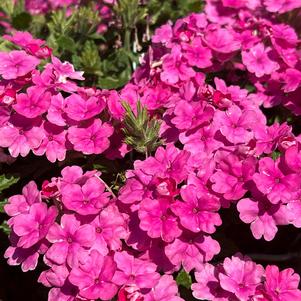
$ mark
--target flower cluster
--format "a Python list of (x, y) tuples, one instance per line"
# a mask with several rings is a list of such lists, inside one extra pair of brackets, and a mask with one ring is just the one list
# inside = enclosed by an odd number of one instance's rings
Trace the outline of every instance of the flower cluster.
[(291, 268), (280, 271), (276, 265), (268, 265), (265, 270), (261, 265), (257, 264), (247, 257), (243, 257), (240, 253), (230, 258), (226, 258), (222, 264), (215, 266), (210, 264), (206, 264), (201, 271), (195, 273), (196, 283), (192, 285), (193, 294), (195, 298), (203, 300), (239, 300), (243, 301), (252, 300), (284, 300), (291, 301), (301, 299), (301, 292), (298, 288), (300, 278)]
[(177, 286), (172, 277), (167, 275), (160, 277), (155, 264), (142, 257), (138, 258), (134, 257), (134, 253), (124, 247), (122, 241), (127, 239), (129, 235), (128, 224), (128, 216), (120, 211), (117, 205), (115, 196), (110, 191), (106, 191), (106, 185), (100, 177), (100, 173), (96, 171), (83, 172), (79, 166), (73, 166), (62, 169), (62, 176), (43, 183), (41, 192), (37, 189), (37, 185), (32, 181), (24, 187), (21, 195), (12, 196), (5, 208), (7, 214), (11, 217), (8, 222), (12, 230), (10, 237), (11, 245), (4, 254), (10, 265), (21, 265), (23, 271), (32, 270), (36, 268), (39, 256), (43, 255), (44, 262), (50, 268), (40, 274), (39, 282), (50, 288), (49, 300), (94, 300), (99, 298), (103, 300), (111, 300), (118, 292), (119, 300), (147, 300), (151, 301), (172, 300), (177, 301), (183, 300), (177, 296)]
[[(126, 151), (118, 137), (118, 131), (113, 135), (114, 129), (111, 123), (111, 117), (107, 110), (107, 92), (98, 90), (94, 88), (82, 88), (77, 85), (74, 80), (84, 80), (82, 72), (75, 71), (73, 65), (67, 62), (62, 62), (56, 57), (51, 55), (51, 49), (44, 45), (44, 41), (35, 39), (27, 32), (17, 32), (12, 36), (5, 36), (5, 38), (23, 49), (9, 52), (0, 52), (0, 74), (2, 78), (0, 88), (0, 134), (1, 138), (0, 146), (8, 149), (12, 157), (25, 156), (31, 151), (38, 156), (46, 155), (49, 161), (54, 162), (58, 160), (63, 162), (69, 149), (87, 154), (100, 154), (107, 150), (107, 155), (113, 158), (122, 156), (118, 150), (120, 146), (121, 153)], [(38, 68), (45, 62), (43, 61), (51, 56), (51, 62), (43, 65), (41, 72)], [(110, 138), (114, 148), (110, 150)], [(98, 117), (102, 116), (102, 120)]]
[[(301, 90), (301, 71), (300, 44), (296, 33), (299, 11), (287, 22), (281, 21), (280, 15), (301, 7), (300, 1), (219, 1), (207, 0), (204, 13), (195, 13), (177, 21), (174, 25), (168, 23), (157, 29), (152, 39), (152, 45), (133, 75), (132, 80), (119, 91), (110, 91), (79, 87), (75, 80), (84, 80), (82, 72), (76, 71), (70, 62), (61, 62), (41, 40), (34, 39), (29, 33), (19, 32), (3, 37), (20, 48), (7, 52), (0, 52), (0, 162), (10, 162), (19, 156), (26, 157), (31, 150), (37, 157), (45, 154), (50, 162), (65, 161), (68, 152), (74, 151), (87, 155), (104, 155), (107, 160), (122, 158), (131, 150), (129, 161), (133, 166), (116, 175), (122, 179), (118, 187), (118, 195), (104, 181), (97, 170), (84, 172), (80, 166), (64, 167), (60, 176), (44, 182), (40, 191), (33, 180), (23, 188), (22, 194), (10, 197), (5, 209), (9, 219), (11, 245), (4, 254), (10, 265), (21, 265), (22, 271), (35, 270), (40, 254), (49, 268), (40, 275), (39, 282), (50, 288), (49, 301), (95, 300), (142, 301), (182, 301), (173, 275), (179, 272), (194, 273), (196, 281), (191, 288), (196, 299), (245, 301), (256, 300), (291, 301), (300, 299), (299, 277), (291, 268), (281, 271), (275, 266), (262, 267), (240, 254), (224, 259), (224, 263), (215, 265), (209, 263), (221, 250), (218, 242), (213, 236), (222, 224), (221, 208), (237, 209), (241, 221), (249, 224), (254, 238), (269, 241), (274, 238), (280, 225), (301, 226), (301, 139), (288, 123), (269, 122), (260, 107), (285, 106), (297, 115), (301, 113), (298, 95)], [(142, 142), (150, 143), (145, 129), (156, 119), (160, 125), (159, 137), (152, 137), (155, 144), (153, 153), (145, 151), (145, 159), (133, 149), (125, 143), (129, 129), (125, 118), (130, 111), (132, 129), (142, 129)], [(47, 1), (52, 5), (59, 2)]]

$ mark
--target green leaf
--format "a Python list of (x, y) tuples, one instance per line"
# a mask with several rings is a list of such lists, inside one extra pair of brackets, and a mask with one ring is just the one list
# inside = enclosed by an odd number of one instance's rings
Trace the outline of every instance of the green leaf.
[(8, 200), (6, 199), (2, 200), (4, 201), (0, 201), (0, 213), (4, 213), (5, 211), (4, 210), (4, 206), (7, 204)]
[(64, 50), (66, 50), (72, 53), (74, 53), (76, 52), (76, 48), (77, 46), (75, 42), (72, 38), (62, 35), (64, 36), (61, 36), (57, 39), (57, 43), (60, 48)]
[(12, 20), (12, 24), (15, 29), (20, 30), (25, 30), (29, 28), (32, 20), (32, 18), (30, 14), (26, 12), (23, 12), (18, 14), (14, 16), (13, 16)]
[(137, 102), (137, 113), (135, 114), (128, 103), (125, 100), (122, 104), (126, 112), (124, 119), (124, 126), (123, 131), (125, 135), (125, 143), (129, 145), (135, 149), (139, 152), (144, 153), (148, 156), (148, 154), (154, 151), (162, 142), (159, 138), (160, 122), (154, 118), (150, 119), (148, 112), (146, 108), (142, 106), (140, 101)]
[(182, 286), (188, 289), (190, 289), (192, 282), (191, 276), (182, 269), (178, 274), (176, 278), (176, 283), (177, 281), (178, 286)]
[(0, 178), (0, 193), (4, 190), (8, 188), (13, 185), (19, 181), (19, 177), (10, 176), (6, 175), (1, 175)]

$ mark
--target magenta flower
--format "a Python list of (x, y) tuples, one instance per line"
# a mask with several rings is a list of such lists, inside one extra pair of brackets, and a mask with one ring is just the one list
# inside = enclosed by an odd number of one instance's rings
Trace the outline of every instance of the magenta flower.
[(44, 254), (48, 248), (48, 242), (43, 239), (39, 242), (32, 246), (33, 247), (25, 248), (17, 247), (16, 245), (18, 241), (18, 237), (12, 232), (10, 236), (10, 241), (12, 245), (8, 247), (4, 254), (4, 258), (6, 258), (9, 265), (13, 266), (20, 265), (23, 272), (25, 272), (33, 270), (37, 267), (38, 261), (40, 254)]
[(48, 232), (50, 227), (54, 224), (55, 219), (58, 213), (57, 209), (53, 206), (48, 209), (46, 203), (34, 203), (30, 208), (28, 212), (20, 214), (14, 217), (13, 222), (13, 230), (20, 238), (17, 244), (18, 247), (28, 248), (34, 245), (44, 238), (45, 238)]
[(206, 236), (201, 233), (196, 234), (187, 232), (185, 232), (178, 238), (177, 238), (170, 244), (165, 248), (165, 253), (171, 263), (178, 267), (182, 264), (186, 272), (189, 272), (194, 269), (201, 269), (204, 262), (211, 260), (214, 256), (220, 252), (220, 247), (217, 241), (213, 240), (210, 236)]
[(38, 147), (42, 141), (44, 135), (43, 130), (34, 124), (32, 120), (27, 119), (20, 115), (16, 114), (12, 116), (11, 124), (6, 125), (0, 128), (0, 137), (1, 135), (0, 144), (1, 147), (7, 147), (12, 157), (18, 157), (19, 154), (23, 157), (27, 156), (30, 151)]
[(61, 127), (55, 125), (48, 122), (43, 123), (43, 127), (45, 135), (39, 147), (33, 150), (34, 154), (41, 156), (45, 154), (48, 160), (53, 163), (57, 160), (59, 161), (63, 161), (65, 159), (66, 155), (66, 131)]
[(175, 45), (172, 49), (171, 53), (165, 56), (163, 60), (163, 71), (161, 74), (161, 80), (166, 83), (169, 84), (176, 84), (179, 80), (183, 81), (188, 80), (194, 76), (195, 72), (192, 68), (187, 65), (186, 61), (183, 61), (182, 55), (181, 52), (180, 47), (176, 46)]
[(75, 71), (73, 65), (68, 62), (66, 62), (62, 63), (59, 59), (53, 56), (52, 57), (52, 66), (53, 66), (58, 83), (65, 84), (68, 82), (68, 78), (76, 80), (84, 80), (83, 76), (83, 72)]
[(287, 207), (280, 203), (276, 204), (272, 204), (267, 200), (263, 197), (262, 199), (258, 200), (254, 200), (246, 198), (239, 201), (237, 205), (237, 208), (240, 214), (240, 218), (243, 222), (251, 224), (251, 230), (253, 235), (256, 239), (260, 239), (263, 236), (265, 240), (270, 241), (274, 238), (278, 230), (276, 225), (287, 225), (289, 222), (289, 213)]
[(99, 102), (98, 98), (93, 96), (86, 99), (82, 98), (80, 95), (76, 94), (72, 94), (72, 95), (66, 98), (65, 100), (66, 106), (65, 111), (68, 117), (72, 119), (77, 121), (81, 121), (89, 119), (100, 113), (103, 109), (104, 108), (103, 103)]
[(295, 192), (300, 182), (300, 177), (296, 174), (288, 174), (286, 175), (280, 170), (279, 165), (280, 162), (279, 159), (275, 161), (272, 158), (266, 157), (259, 160), (259, 172), (253, 175), (253, 179), (259, 191), (266, 195), (271, 203), (276, 204), (280, 201), (284, 202), (288, 202), (291, 198), (293, 192)]
[(213, 183), (212, 190), (218, 193), (223, 194), (223, 197), (228, 200), (237, 200), (244, 196), (247, 191), (247, 185), (248, 181), (252, 179), (252, 177), (255, 172), (255, 164), (256, 162), (253, 157), (250, 157), (245, 160), (240, 161), (238, 157), (230, 153), (226, 152), (219, 152), (221, 153), (216, 153), (215, 160), (218, 161), (219, 165), (216, 172), (210, 177), (210, 181)]
[(197, 187), (193, 185), (187, 185), (181, 189), (181, 196), (184, 202), (178, 201), (171, 205), (172, 210), (179, 218), (182, 226), (191, 231), (196, 233), (200, 232), (213, 233), (215, 232), (215, 226), (220, 226), (222, 222), (219, 214), (215, 212), (218, 211), (220, 207), (220, 203), (218, 199), (212, 195), (207, 191), (205, 187)]
[(140, 228), (145, 231), (147, 231), (147, 234), (152, 238), (161, 237), (164, 241), (169, 242), (173, 241), (176, 237), (180, 236), (182, 232), (178, 226), (177, 217), (173, 215), (169, 208), (170, 206), (169, 201), (164, 199), (153, 200), (151, 199), (145, 199), (141, 202), (138, 214), (140, 221)]
[(61, 219), (61, 225), (56, 223), (52, 225), (47, 236), (47, 240), (53, 244), (46, 253), (45, 258), (51, 263), (61, 265), (67, 263), (69, 267), (73, 267), (78, 264), (80, 260), (87, 257), (86, 250), (90, 248), (93, 244), (95, 240), (95, 231), (93, 227), (89, 224), (81, 225), (79, 221), (72, 215), (64, 214)]
[(298, 274), (294, 273), (294, 270), (289, 268), (279, 272), (279, 267), (272, 265), (268, 265), (266, 268), (265, 275), (266, 279), (264, 285), (265, 291), (268, 299), (274, 301), (290, 301), (301, 300), (301, 291), (298, 289), (300, 278)]
[(108, 249), (114, 251), (121, 250), (122, 246), (122, 242), (121, 239), (126, 239), (128, 235), (128, 232), (126, 227), (126, 223), (125, 219), (119, 211), (117, 206), (112, 204), (104, 208), (100, 213), (90, 224), (95, 227), (96, 238), (94, 244), (93, 248), (98, 250), (105, 255), (108, 253)]
[(224, 261), (223, 266), (224, 272), (219, 274), (219, 278), (221, 287), (225, 290), (234, 293), (237, 298), (242, 301), (248, 301), (252, 295), (254, 295), (256, 288), (261, 282), (261, 278), (264, 274), (264, 270), (262, 266), (252, 262), (249, 258), (238, 255), (227, 258)]
[(170, 275), (163, 275), (156, 286), (152, 288), (151, 292), (150, 292), (144, 297), (144, 301), (183, 301), (183, 299), (178, 296), (178, 288), (177, 283), (172, 279), (174, 278)]
[(29, 212), (31, 206), (36, 203), (40, 203), (41, 201), (41, 196), (40, 192), (37, 188), (36, 182), (32, 181), (23, 187), (21, 195), (15, 195), (9, 198), (7, 203), (4, 207), (5, 212), (11, 217), (16, 216), (20, 214), (27, 213)]
[(199, 68), (206, 68), (212, 66), (211, 57), (212, 59), (212, 53), (210, 49), (204, 46), (202, 41), (201, 38), (195, 38), (189, 46), (185, 44), (183, 48), (185, 49), (184, 57), (186, 58), (188, 62), (191, 66), (195, 66)]
[(79, 127), (73, 126), (69, 128), (68, 133), (68, 138), (73, 145), (73, 146), (76, 151), (80, 151), (86, 154), (99, 154), (105, 151), (109, 146), (109, 138), (113, 133), (113, 128), (107, 123), (102, 123), (100, 119), (95, 119), (92, 123), (88, 123), (85, 127)]
[(158, 283), (160, 276), (156, 271), (156, 265), (152, 263), (138, 259), (124, 251), (122, 252), (116, 252), (114, 256), (114, 260), (118, 266), (113, 279), (113, 282), (119, 285), (123, 285), (126, 284), (130, 285), (135, 284), (141, 289), (146, 288), (152, 288)]
[(231, 293), (222, 289), (218, 277), (218, 273), (220, 269), (206, 262), (199, 271), (195, 273), (196, 283), (193, 283), (191, 287), (193, 296), (197, 299), (203, 300), (226, 301), (231, 300), (235, 300), (235, 296)]
[(16, 98), (17, 102), (13, 107), (18, 113), (28, 118), (34, 118), (39, 116), (46, 112), (50, 105), (51, 94), (49, 92), (45, 92), (45, 90), (41, 88), (33, 86), (27, 89), (27, 94), (21, 93), (22, 94), (17, 94)]
[(246, 110), (242, 111), (238, 106), (234, 105), (228, 108), (226, 112), (219, 111), (216, 115), (216, 119), (220, 126), (220, 131), (225, 138), (230, 142), (235, 144), (242, 143), (247, 143), (252, 139), (254, 135), (252, 131), (258, 121), (258, 117), (256, 111), (250, 110)]
[(117, 301), (132, 301), (130, 300), (139, 301), (144, 301), (144, 295), (141, 293), (139, 288), (134, 284), (129, 284), (131, 285), (125, 285), (119, 290), (118, 294)]
[(258, 45), (253, 46), (250, 50), (246, 51), (242, 51), (242, 60), (249, 72), (254, 73), (258, 77), (262, 77), (263, 75), (267, 75), (271, 74), (277, 70), (279, 69), (279, 64), (271, 59), (270, 56), (271, 50), (272, 49), (268, 48), (265, 49), (263, 44), (261, 43), (256, 44)]
[(115, 272), (116, 266), (112, 258), (108, 256), (104, 257), (99, 253), (95, 250), (92, 250), (89, 257), (87, 259), (84, 264), (81, 264), (77, 267), (72, 269), (69, 278), (69, 280), (71, 283), (79, 288), (79, 296), (86, 299), (91, 300), (101, 299), (102, 300), (110, 300), (116, 295), (117, 291), (117, 287), (112, 281)]
[(96, 177), (92, 177), (87, 179), (85, 183), (81, 186), (76, 184), (67, 185), (61, 189), (62, 197), (62, 201), (66, 208), (75, 212), (82, 215), (98, 214), (108, 203), (110, 201), (108, 192), (105, 192), (105, 187), (103, 183)]
[(62, 95), (60, 92), (59, 94), (51, 96), (51, 103), (49, 108), (47, 112), (47, 119), (52, 123), (59, 126), (64, 126), (66, 125), (65, 106), (65, 100)]
[(14, 50), (15, 51), (5, 52), (0, 52), (0, 74), (3, 78), (8, 80), (15, 79), (19, 77), (24, 76), (35, 69), (38, 64), (39, 66), (40, 60), (33, 56), (29, 55), (24, 51), (20, 51)]
[(199, 126), (209, 123), (213, 117), (214, 113), (214, 109), (212, 106), (201, 103), (193, 103), (195, 102), (188, 103), (185, 101), (179, 101), (174, 109), (174, 113), (175, 117), (171, 121), (178, 129), (183, 130), (190, 130)]
[(205, 33), (203, 40), (207, 45), (209, 47), (213, 50), (220, 53), (230, 53), (239, 50), (240, 46), (240, 42), (238, 40), (235, 36), (234, 32), (225, 28), (221, 28), (213, 25), (212, 27), (208, 26)]

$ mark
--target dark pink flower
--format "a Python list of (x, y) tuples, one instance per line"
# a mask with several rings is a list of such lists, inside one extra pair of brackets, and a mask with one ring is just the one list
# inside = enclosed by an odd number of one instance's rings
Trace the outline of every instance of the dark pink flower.
[(275, 161), (272, 158), (266, 157), (259, 160), (259, 172), (253, 175), (253, 179), (257, 187), (263, 194), (267, 195), (267, 197), (271, 203), (276, 204), (280, 201), (287, 202), (291, 199), (292, 193), (296, 191), (300, 181), (299, 175), (293, 173), (285, 175), (279, 167), (279, 159)]
[(200, 232), (213, 233), (215, 232), (215, 226), (219, 226), (222, 222), (219, 215), (216, 211), (220, 208), (220, 203), (218, 199), (209, 193), (209, 191), (204, 187), (197, 187), (193, 185), (188, 185), (181, 188), (181, 196), (184, 202), (178, 201), (171, 205), (172, 210), (179, 218), (182, 226), (191, 231), (196, 233)]
[(290, 268), (280, 271), (278, 267), (273, 265), (268, 265), (266, 268), (265, 275), (266, 281), (265, 279), (264, 287), (267, 297), (272, 301), (294, 301), (300, 299), (301, 301), (301, 291), (298, 289), (300, 278), (298, 274), (294, 273), (294, 270)]
[(128, 285), (132, 285), (134, 284), (141, 289), (146, 288), (152, 288), (158, 283), (160, 276), (156, 271), (156, 265), (152, 263), (138, 259), (124, 251), (122, 252), (116, 252), (114, 256), (114, 260), (117, 265), (117, 269), (114, 276), (113, 280), (115, 284), (122, 285), (126, 284)]
[(156, 286), (152, 288), (151, 292), (146, 295), (145, 294), (144, 301), (183, 301), (183, 299), (178, 296), (178, 288), (177, 283), (172, 279), (174, 278), (170, 275), (163, 275)]
[(40, 60), (33, 56), (29, 55), (24, 51), (20, 51), (15, 50), (8, 52), (0, 52), (0, 74), (3, 78), (8, 80), (17, 78), (23, 76), (32, 71), (33, 71), (40, 62)]
[(288, 210), (285, 205), (281, 204), (272, 204), (267, 200), (263, 196), (262, 199), (254, 200), (246, 198), (239, 201), (237, 205), (237, 208), (240, 214), (240, 218), (243, 222), (251, 224), (251, 230), (253, 235), (256, 239), (260, 239), (263, 236), (265, 240), (270, 241), (274, 238), (278, 230), (276, 225), (287, 225), (289, 222), (289, 214)]
[(56, 223), (51, 226), (47, 235), (47, 240), (53, 244), (46, 253), (45, 258), (51, 263), (57, 264), (59, 265), (67, 263), (69, 267), (73, 267), (78, 264), (79, 261), (87, 257), (85, 250), (86, 250), (92, 246), (95, 240), (95, 231), (93, 227), (89, 224), (81, 225), (79, 221), (72, 215), (64, 214), (61, 219), (61, 225)]
[(242, 51), (242, 60), (243, 62), (246, 66), (249, 72), (254, 73), (258, 77), (262, 77), (263, 75), (267, 75), (271, 74), (277, 70), (278, 68), (279, 70), (279, 64), (271, 59), (270, 56), (270, 48), (265, 49), (263, 43), (259, 43), (253, 47), (248, 51)]
[(264, 273), (264, 270), (262, 266), (252, 262), (249, 258), (235, 255), (231, 259), (227, 257), (224, 261), (223, 266), (224, 272), (219, 274), (220, 285), (223, 289), (234, 294), (239, 300), (244, 301), (248, 301), (254, 295), (257, 286), (261, 283), (261, 279)]
[(113, 134), (113, 130), (112, 126), (107, 123), (102, 123), (100, 119), (95, 119), (92, 123), (90, 122), (87, 126), (83, 127), (79, 127), (73, 126), (69, 128), (68, 133), (68, 138), (73, 145), (74, 149), (82, 152), (85, 154), (99, 154), (105, 151), (109, 146), (109, 137)]
[(44, 238), (45, 238), (48, 232), (50, 227), (54, 224), (55, 219), (58, 213), (57, 209), (53, 206), (48, 209), (46, 203), (34, 203), (30, 208), (28, 212), (20, 214), (14, 217), (13, 222), (13, 230), (20, 238), (17, 244), (18, 247), (28, 248), (34, 245)]
[(172, 264), (178, 267), (182, 264), (186, 272), (189, 272), (194, 269), (201, 269), (204, 262), (211, 260), (214, 256), (220, 252), (220, 247), (217, 241), (213, 240), (210, 236), (203, 235), (202, 233), (194, 234), (195, 233), (184, 232), (180, 237), (175, 239), (171, 244), (167, 245), (165, 251), (166, 255)]
[(140, 228), (148, 233), (151, 238), (161, 237), (164, 241), (169, 242), (173, 241), (175, 237), (181, 236), (181, 231), (178, 226), (177, 217), (173, 215), (169, 208), (170, 206), (169, 201), (165, 199), (146, 199), (141, 202), (138, 214), (140, 221)]
[(69, 281), (73, 284), (79, 288), (79, 296), (86, 299), (91, 300), (101, 299), (102, 300), (110, 300), (116, 295), (117, 291), (117, 287), (112, 281), (115, 271), (116, 265), (111, 257), (106, 256), (104, 257), (99, 253), (95, 250), (92, 250), (89, 257), (86, 259), (85, 263), (81, 264), (77, 267), (72, 269), (69, 277)]

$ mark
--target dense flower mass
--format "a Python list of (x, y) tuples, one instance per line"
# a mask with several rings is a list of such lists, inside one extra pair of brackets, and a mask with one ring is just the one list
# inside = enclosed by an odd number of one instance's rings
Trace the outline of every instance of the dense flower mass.
[[(9, 217), (10, 241), (5, 257), (10, 265), (20, 265), (24, 272), (36, 269), (40, 257), (48, 268), (40, 274), (38, 281), (50, 288), (48, 301), (97, 300), (140, 301), (184, 301), (178, 290), (177, 275), (193, 275), (192, 294), (198, 300), (230, 301), (290, 301), (301, 300), (298, 275), (290, 268), (280, 270), (275, 264), (264, 267), (239, 253), (231, 257), (225, 256), (217, 263), (211, 260), (221, 251), (218, 232), (224, 223), (223, 210), (232, 210), (244, 224), (248, 224), (255, 239), (273, 240), (282, 224), (301, 228), (301, 140), (297, 130), (287, 123), (271, 120), (266, 110), (272, 107), (289, 109), (292, 115), (300, 115), (301, 67), (300, 42), (297, 31), (301, 17), (301, 1), (255, 1), (207, 0), (204, 12), (191, 14), (173, 23), (169, 22), (156, 30), (150, 47), (129, 82), (119, 91), (79, 86), (85, 79), (82, 71), (76, 71), (73, 65), (56, 57), (43, 40), (35, 39), (30, 33), (13, 30), (3, 38), (14, 45), (14, 51), (0, 51), (0, 162), (10, 164), (20, 156), (27, 157), (31, 152), (63, 167), (60, 175), (43, 182), (40, 190), (33, 180), (23, 187), (22, 194), (11, 196), (4, 208)], [(79, 1), (28, 1), (24, 2), (29, 13), (42, 14), (51, 9), (80, 5)], [(97, 3), (101, 12), (111, 14), (103, 8), (116, 2), (108, 0)], [(157, 120), (160, 127), (157, 132), (151, 127)], [(109, 185), (105, 180), (109, 173), (113, 179)], [(77, 164), (70, 163), (74, 158), (79, 159)]]

